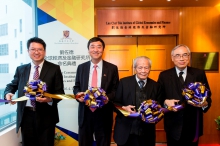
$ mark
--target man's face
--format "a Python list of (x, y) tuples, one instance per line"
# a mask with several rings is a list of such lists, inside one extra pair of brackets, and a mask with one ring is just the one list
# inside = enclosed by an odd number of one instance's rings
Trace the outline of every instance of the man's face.
[(190, 55), (187, 49), (183, 46), (180, 47), (175, 50), (174, 51), (172, 56), (172, 60), (177, 68), (180, 70), (182, 70), (186, 68), (189, 63), (190, 59)]
[(102, 43), (99, 41), (95, 42), (90, 43), (88, 52), (89, 52), (90, 55), (92, 59), (93, 62), (93, 60), (96, 61), (100, 61), (102, 59), (103, 49)]
[(148, 76), (150, 72), (150, 68), (151, 70), (149, 62), (147, 59), (141, 59), (143, 58), (139, 59), (138, 59), (136, 63), (136, 68), (135, 69), (137, 76), (140, 80), (145, 80)]
[(35, 65), (38, 65), (43, 61), (46, 54), (46, 52), (42, 44), (34, 42), (32, 42), (29, 47), (28, 52), (30, 57)]

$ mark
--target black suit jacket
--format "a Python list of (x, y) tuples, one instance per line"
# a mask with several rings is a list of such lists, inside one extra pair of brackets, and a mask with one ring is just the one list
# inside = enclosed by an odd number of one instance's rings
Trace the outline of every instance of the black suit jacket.
[[(101, 83), (101, 88), (105, 90), (108, 97), (111, 102), (115, 96), (115, 91), (116, 91), (119, 80), (118, 75), (118, 70), (117, 66), (114, 65), (103, 60), (102, 74)], [(75, 82), (74, 91), (73, 89), (74, 94), (77, 94), (79, 92), (84, 92), (87, 90), (88, 90), (90, 66), (91, 62), (89, 60), (88, 62), (78, 65), (77, 72)], [(113, 107), (110, 101), (108, 104), (103, 106), (102, 109), (96, 109), (98, 110), (102, 110), (102, 113), (104, 114), (100, 115), (110, 124), (112, 124), (113, 118)], [(78, 116), (78, 120), (79, 126), (82, 126), (84, 122), (85, 103), (83, 103), (79, 102)]]
[[(185, 108), (183, 110), (176, 112), (170, 112), (165, 114), (164, 121), (164, 126), (166, 133), (173, 137), (173, 138), (177, 140), (180, 138), (182, 132), (182, 135), (185, 139), (192, 142), (195, 136), (197, 121), (197, 112), (199, 112), (199, 135), (200, 137), (203, 133), (203, 112), (207, 112), (211, 105), (211, 90), (210, 93), (207, 99), (208, 105), (208, 107), (203, 110), (202, 108), (198, 108), (188, 104), (185, 104)], [(185, 102), (185, 98), (182, 95), (182, 91), (179, 82), (175, 67), (170, 69), (162, 72), (161, 72), (159, 76), (158, 81), (160, 83), (162, 90), (163, 95), (161, 99), (160, 100), (161, 105), (163, 105), (165, 99), (175, 99), (180, 100), (181, 103)], [(202, 70), (190, 67), (187, 67), (187, 74), (184, 85), (188, 87), (189, 83), (200, 82), (204, 84), (210, 90), (208, 82), (204, 71)]]
[[(53, 94), (64, 94), (63, 85), (63, 79), (61, 71), (59, 66), (49, 62), (45, 60), (41, 71), (39, 79), (45, 82), (47, 86), (47, 92)], [(36, 102), (36, 114), (37, 118), (36, 119), (36, 123), (38, 127), (38, 131), (39, 130), (52, 124), (54, 125), (59, 122), (59, 118), (58, 114), (57, 103), (61, 100), (55, 99), (53, 99), (53, 103), (52, 105), (48, 105), (48, 103), (42, 103)], [(4, 94), (5, 95), (8, 93), (12, 93), (14, 94), (17, 90), (18, 92), (18, 97), (24, 96), (24, 91), (23, 93), (24, 86), (28, 83), (31, 66), (31, 64), (30, 63), (17, 67), (14, 77), (14, 79), (10, 82), (12, 83), (7, 84)], [(27, 101), (20, 101), (22, 102), (17, 102), (17, 127), (16, 131), (18, 132), (20, 126), (22, 121), (24, 109)]]
[[(127, 77), (121, 79), (117, 90), (115, 100), (114, 99), (115, 104), (122, 106), (133, 105), (135, 105), (136, 97), (136, 90), (135, 92), (137, 82), (135, 76), (135, 75)], [(128, 139), (131, 130), (132, 124), (132, 123), (135, 119), (136, 118), (126, 117), (124, 116), (118, 112), (117, 113), (114, 130), (114, 138), (115, 142), (119, 145), (121, 145), (125, 144)], [(157, 100), (161, 94), (160, 93), (160, 87), (158, 83), (149, 78), (147, 78), (147, 84), (145, 85), (147, 90), (146, 93), (147, 97), (146, 101), (148, 99)], [(142, 124), (147, 124), (147, 129), (150, 134), (151, 132), (152, 138), (155, 138), (155, 124), (148, 124), (143, 122)], [(135, 108), (140, 108), (138, 107), (137, 107)]]

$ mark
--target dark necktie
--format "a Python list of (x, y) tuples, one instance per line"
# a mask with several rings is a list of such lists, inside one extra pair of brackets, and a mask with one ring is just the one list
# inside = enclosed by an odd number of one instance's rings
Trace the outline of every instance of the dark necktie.
[(183, 75), (184, 72), (179, 72), (179, 79), (182, 85), (184, 84), (184, 80), (182, 75)]
[(140, 86), (141, 90), (142, 89), (144, 85), (144, 81), (140, 80), (138, 82)]
[[(38, 80), (39, 78), (39, 71), (38, 70), (39, 66), (35, 66), (34, 69), (35, 67), (35, 71), (33, 77), (34, 80)], [(35, 99), (33, 100), (31, 100), (31, 105), (34, 107), (36, 107)]]

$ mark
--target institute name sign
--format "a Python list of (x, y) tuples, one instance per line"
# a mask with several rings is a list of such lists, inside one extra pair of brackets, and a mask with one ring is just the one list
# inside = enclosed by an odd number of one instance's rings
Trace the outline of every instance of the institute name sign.
[(100, 9), (96, 11), (97, 20), (96, 18), (97, 30), (97, 34), (100, 35), (162, 35), (175, 34), (179, 34), (179, 10), (132, 10), (104, 9)]

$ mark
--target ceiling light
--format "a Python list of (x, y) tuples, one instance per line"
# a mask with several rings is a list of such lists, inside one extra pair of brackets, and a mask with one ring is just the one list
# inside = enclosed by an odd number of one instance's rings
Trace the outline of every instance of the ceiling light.
[(172, 0), (168, 0), (166, 1), (170, 1)]

